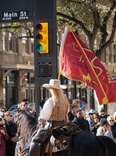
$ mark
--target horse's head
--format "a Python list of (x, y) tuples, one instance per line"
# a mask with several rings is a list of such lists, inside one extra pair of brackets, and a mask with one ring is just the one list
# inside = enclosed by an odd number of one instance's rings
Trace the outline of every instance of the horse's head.
[(18, 127), (19, 136), (21, 139), (22, 137), (24, 141), (23, 142), (24, 144), (30, 142), (31, 136), (35, 130), (36, 129), (37, 121), (36, 117), (31, 113), (27, 111), (20, 111), (18, 117), (17, 121)]
[(52, 134), (56, 139), (58, 139), (67, 137), (71, 137), (71, 136), (76, 134), (80, 132), (80, 129), (76, 124), (72, 123), (68, 123), (63, 126), (58, 126), (54, 128), (53, 127)]

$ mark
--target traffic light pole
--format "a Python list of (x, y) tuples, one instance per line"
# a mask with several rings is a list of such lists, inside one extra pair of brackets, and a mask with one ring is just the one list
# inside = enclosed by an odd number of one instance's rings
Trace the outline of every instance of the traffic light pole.
[(35, 93), (36, 110), (38, 114), (40, 110), (40, 109), (41, 95), (41, 85), (45, 83), (48, 83), (51, 78), (56, 78), (57, 76), (57, 53), (56, 34), (56, 0), (35, 0), (36, 2), (34, 8), (34, 38), (35, 50), (34, 54), (35, 70), (35, 89), (36, 95)]

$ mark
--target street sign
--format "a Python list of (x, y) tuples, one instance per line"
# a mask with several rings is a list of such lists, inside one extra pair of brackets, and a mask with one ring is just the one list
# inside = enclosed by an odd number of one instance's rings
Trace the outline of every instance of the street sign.
[(5, 11), (1, 12), (1, 16), (0, 17), (1, 17), (1, 21), (4, 22), (8, 22), (9, 21), (10, 22), (24, 20), (29, 20), (31, 18), (30, 15), (29, 11), (23, 10), (19, 10), (21, 11)]
[(32, 21), (33, 19), (34, 5), (34, 1), (36, 0), (32, 1), (34, 0), (9, 0), (11, 1), (7, 0), (0, 0), (0, 22), (12, 22), (27, 21), (25, 20)]

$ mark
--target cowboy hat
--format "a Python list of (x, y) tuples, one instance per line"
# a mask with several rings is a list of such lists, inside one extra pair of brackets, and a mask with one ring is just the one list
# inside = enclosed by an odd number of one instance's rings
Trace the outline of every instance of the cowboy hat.
[(43, 84), (42, 87), (49, 89), (66, 89), (67, 88), (66, 85), (60, 85), (60, 80), (56, 79), (51, 79), (49, 82), (49, 84)]

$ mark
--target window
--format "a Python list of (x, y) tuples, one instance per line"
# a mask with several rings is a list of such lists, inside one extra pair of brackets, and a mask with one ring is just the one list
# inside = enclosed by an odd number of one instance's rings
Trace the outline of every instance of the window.
[(116, 51), (116, 44), (113, 44), (113, 49), (115, 53)]
[(113, 63), (116, 63), (116, 54), (113, 54)]
[(18, 40), (15, 35), (11, 35), (11, 37), (9, 39), (9, 49), (10, 51), (18, 53)]
[(3, 50), (9, 52), (9, 51), (12, 52), (10, 51), (17, 53), (18, 53), (18, 40), (16, 36), (15, 35), (15, 34), (8, 32), (4, 32), (3, 35), (3, 42), (4, 46)]

